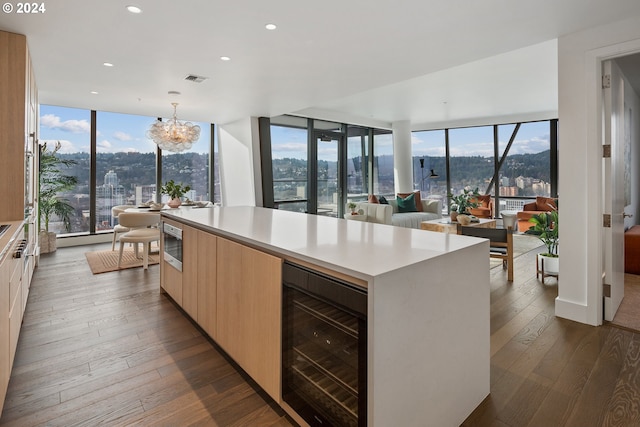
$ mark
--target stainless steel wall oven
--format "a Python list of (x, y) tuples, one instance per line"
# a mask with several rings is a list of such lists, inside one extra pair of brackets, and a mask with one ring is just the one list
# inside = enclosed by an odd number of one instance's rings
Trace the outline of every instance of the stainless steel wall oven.
[(163, 222), (162, 229), (164, 253), (163, 254), (163, 259), (176, 269), (182, 271), (183, 252), (182, 243), (183, 245), (182, 236), (182, 230), (179, 228), (164, 222)]
[(283, 400), (312, 426), (367, 426), (367, 291), (331, 277), (288, 263), (283, 264), (283, 372), (282, 385)]

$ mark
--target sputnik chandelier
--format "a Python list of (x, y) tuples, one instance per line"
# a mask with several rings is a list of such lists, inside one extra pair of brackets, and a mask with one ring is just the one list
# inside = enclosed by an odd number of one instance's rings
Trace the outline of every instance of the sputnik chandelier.
[(147, 137), (152, 140), (163, 150), (174, 152), (181, 152), (190, 149), (194, 143), (199, 139), (200, 133), (200, 126), (187, 122), (182, 122), (178, 121), (176, 111), (178, 103), (172, 103), (174, 110), (173, 118), (165, 122), (159, 120), (153, 123), (147, 132)]

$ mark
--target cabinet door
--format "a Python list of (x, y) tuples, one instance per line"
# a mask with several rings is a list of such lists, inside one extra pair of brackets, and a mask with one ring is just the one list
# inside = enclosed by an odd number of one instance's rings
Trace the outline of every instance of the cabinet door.
[(198, 267), (199, 263), (198, 256), (198, 242), (200, 232), (192, 227), (182, 225), (183, 253), (182, 290), (182, 302), (181, 306), (189, 315), (192, 319), (197, 320), (198, 316)]
[[(10, 362), (10, 348), (9, 315), (10, 309), (9, 298), (9, 286), (11, 271), (11, 264), (9, 257), (0, 265), (0, 412), (1, 412), (5, 398), (10, 376), (11, 367)], [(7, 256), (10, 257), (10, 252)]]
[(217, 340), (216, 331), (217, 295), (217, 237), (207, 232), (198, 231), (198, 242), (197, 247), (198, 257), (197, 280), (198, 285), (197, 292), (197, 322), (213, 340)]
[(243, 367), (260, 386), (276, 401), (280, 401), (281, 343), (282, 281), (281, 276), (282, 263), (281, 259), (251, 248), (243, 247), (242, 258), (243, 285), (242, 290), (244, 325), (242, 346), (243, 352)]
[(217, 341), (234, 360), (276, 401), (280, 401), (281, 305), (281, 259), (218, 237), (218, 290)]
[(217, 342), (227, 353), (240, 364), (239, 355), (243, 338), (239, 336), (243, 321), (241, 293), (242, 275), (242, 249), (241, 245), (219, 237), (217, 241), (217, 309), (216, 330)]

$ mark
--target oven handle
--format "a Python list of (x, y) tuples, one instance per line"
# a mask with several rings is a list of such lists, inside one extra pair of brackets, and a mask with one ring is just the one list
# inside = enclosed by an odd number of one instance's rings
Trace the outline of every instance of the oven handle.
[(171, 225), (167, 223), (163, 223), (163, 232), (174, 237), (180, 240), (182, 240), (182, 229), (179, 228)]

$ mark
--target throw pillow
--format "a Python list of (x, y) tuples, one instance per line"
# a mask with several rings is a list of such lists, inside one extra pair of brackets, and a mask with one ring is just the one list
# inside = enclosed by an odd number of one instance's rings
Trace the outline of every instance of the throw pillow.
[(379, 204), (379, 200), (378, 199), (375, 195), (371, 194), (369, 194), (368, 197), (368, 203), (377, 204)]
[(381, 194), (378, 198), (379, 203), (382, 204), (389, 204), (387, 199), (383, 196)]
[(396, 198), (398, 209), (398, 213), (413, 212), (417, 212), (415, 197), (415, 193), (410, 193), (409, 195), (403, 198), (398, 194)]
[(399, 193), (396, 195), (402, 198), (405, 198), (410, 195), (413, 194), (414, 196), (416, 211), (422, 211), (422, 206), (420, 194), (420, 191), (414, 191), (416, 192), (408, 193)]
[(417, 211), (422, 211), (422, 207), (421, 200), (420, 191), (414, 191), (416, 192), (408, 193), (397, 193), (397, 196), (399, 196), (402, 198), (406, 198), (410, 195), (413, 195), (415, 200), (416, 208)]

